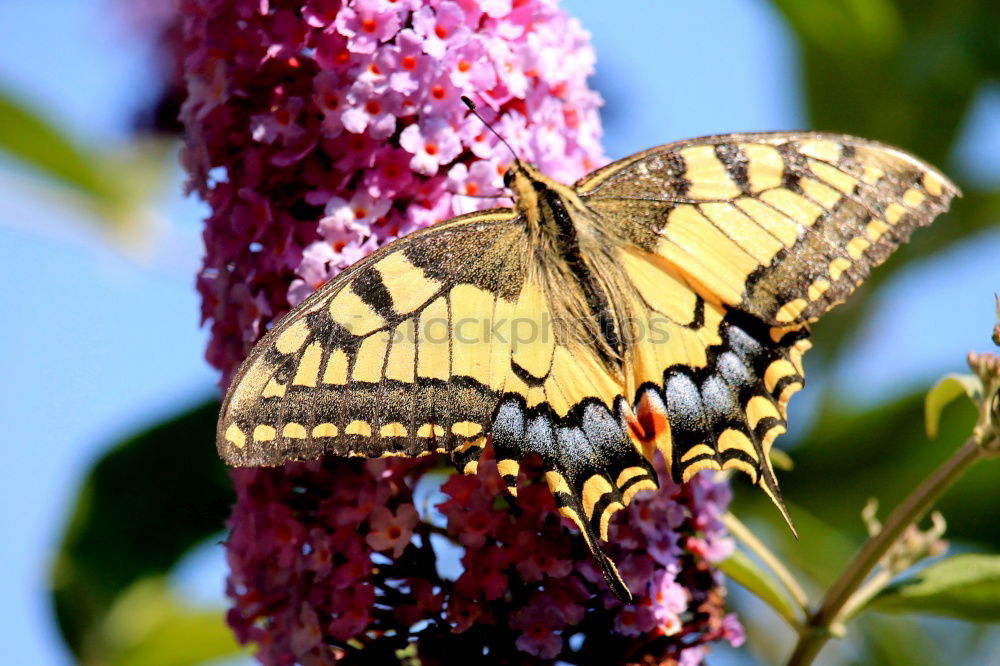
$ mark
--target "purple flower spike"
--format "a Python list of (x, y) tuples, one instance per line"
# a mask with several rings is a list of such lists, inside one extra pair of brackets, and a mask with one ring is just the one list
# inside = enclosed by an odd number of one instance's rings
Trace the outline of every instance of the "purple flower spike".
[[(586, 33), (551, 0), (304, 0), (300, 2), (180, 0), (174, 24), (164, 28), (172, 61), (182, 62), (187, 95), (181, 116), (188, 133), (183, 155), (191, 186), (212, 209), (204, 228), (205, 260), (197, 281), (211, 335), (206, 358), (222, 372), (223, 386), (269, 324), (333, 276), (382, 244), (457, 214), (502, 204), (504, 192), (501, 177), (512, 156), (458, 100), (467, 94), (521, 156), (552, 177), (569, 183), (606, 161), (599, 144), (598, 95), (585, 86), (595, 61)], [(703, 475), (678, 488), (660, 471), (662, 490), (638, 497), (612, 520), (610, 552), (636, 595), (635, 603), (623, 606), (607, 589), (579, 534), (560, 516), (537, 461), (523, 461), (516, 498), (508, 494), (487, 448), (475, 475), (438, 475), (439, 461), (328, 459), (232, 472), (238, 499), (229, 522), (229, 621), (240, 641), (256, 645), (256, 658), (266, 664), (398, 663), (401, 653), (417, 655), (423, 664), (482, 663), (699, 664), (712, 640), (743, 641), (737, 619), (724, 614), (720, 576), (711, 565), (732, 548), (719, 519), (730, 499), (726, 485)]]

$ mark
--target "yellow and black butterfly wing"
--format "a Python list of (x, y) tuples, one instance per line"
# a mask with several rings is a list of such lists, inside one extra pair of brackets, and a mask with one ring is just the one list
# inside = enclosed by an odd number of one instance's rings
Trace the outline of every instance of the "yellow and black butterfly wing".
[(273, 465), (325, 455), (380, 457), (449, 453), (459, 470), (474, 474), (483, 448), (491, 436), (499, 472), (514, 493), (520, 464), (528, 454), (539, 454), (560, 512), (575, 521), (617, 595), (630, 596), (616, 569), (596, 543), (607, 536), (610, 517), (641, 490), (657, 487), (655, 471), (628, 434), (631, 411), (624, 398), (622, 381), (586, 345), (570, 345), (554, 323), (551, 287), (540, 283), (527, 262), (539, 259), (527, 241), (524, 221), (508, 209), (465, 216), (402, 239), (368, 256), (310, 296), (262, 338), (236, 375), (219, 418), (217, 441), (223, 459), (235, 466)]
[(597, 170), (575, 185), (581, 197), (606, 227), (623, 240), (617, 256), (636, 292), (636, 311), (646, 313), (648, 330), (666, 329), (669, 340), (657, 343), (654, 335), (638, 336), (631, 351), (628, 390), (647, 435), (664, 454), (676, 481), (686, 481), (699, 469), (742, 469), (783, 508), (768, 458), (771, 443), (784, 431), (788, 398), (803, 386), (802, 355), (810, 346), (806, 324), (842, 300), (916, 228), (927, 224), (946, 208), (958, 189), (934, 168), (897, 149), (853, 137), (815, 133), (764, 133), (705, 137), (654, 148)]
[(590, 206), (612, 224), (624, 224), (623, 232), (639, 246), (668, 260), (693, 283), (721, 302), (748, 312), (777, 327), (812, 321), (845, 298), (917, 227), (924, 226), (945, 210), (958, 189), (936, 169), (899, 149), (845, 135), (804, 132), (741, 134), (704, 137), (651, 149), (607, 166), (580, 180), (576, 187)]
[[(842, 299), (914, 229), (940, 213), (958, 190), (932, 168), (897, 150), (851, 137), (804, 133), (713, 136), (657, 148), (610, 165), (579, 181), (575, 194), (520, 166), (520, 212), (502, 209), (463, 216), (398, 241), (370, 255), (313, 294), (264, 337), (237, 373), (220, 415), (217, 438), (221, 456), (233, 466), (270, 465), (329, 454), (374, 457), (448, 453), (461, 471), (475, 472), (483, 447), (492, 440), (500, 475), (514, 493), (519, 466), (528, 454), (539, 454), (560, 511), (578, 525), (613, 589), (622, 599), (630, 596), (615, 568), (596, 544), (608, 535), (609, 519), (641, 490), (656, 487), (652, 451), (661, 450), (676, 482), (686, 481), (701, 469), (738, 469), (747, 473), (783, 508), (768, 457), (771, 444), (785, 428), (787, 399), (803, 384), (802, 356), (809, 345), (807, 324)], [(587, 300), (586, 289), (558, 269), (569, 260), (537, 237), (540, 220), (554, 221), (587, 234), (589, 254), (602, 268), (607, 301), (638, 328), (610, 362), (605, 348), (559, 330), (556, 320)]]
[(784, 331), (776, 338), (771, 336), (774, 329), (749, 313), (706, 299), (685, 282), (679, 271), (661, 259), (631, 249), (622, 251), (621, 262), (636, 289), (632, 312), (641, 312), (645, 333), (635, 336), (628, 354), (629, 369), (627, 395), (632, 396), (640, 441), (661, 453), (676, 483), (686, 482), (703, 469), (743, 471), (769, 495), (782, 512), (786, 513), (769, 459), (772, 443), (785, 431), (788, 399), (803, 386), (802, 356), (810, 345), (806, 326)]
[[(545, 479), (554, 496), (559, 512), (577, 524), (611, 588), (619, 598), (628, 600), (631, 596), (615, 566), (596, 543), (598, 539), (607, 540), (611, 516), (629, 504), (637, 492), (658, 488), (656, 473), (642, 444), (631, 436), (634, 415), (623, 395), (623, 385), (608, 370), (593, 349), (557, 339), (551, 344), (532, 344), (532, 354), (543, 353), (533, 370), (520, 366), (516, 354), (512, 355), (512, 372), (497, 410), (491, 433), (499, 471), (511, 492), (516, 493), (516, 478), (520, 461), (530, 454), (539, 454), (545, 466)], [(522, 310), (516, 316), (531, 316), (530, 311)]]
[(479, 328), (500, 304), (516, 302), (524, 279), (523, 227), (509, 209), (468, 215), (411, 235), (369, 255), (314, 293), (269, 331), (238, 370), (221, 411), (216, 438), (221, 456), (235, 466), (273, 465), (331, 454), (343, 456), (417, 456), (437, 452), (460, 454), (481, 447), (502, 388), (509, 357), (501, 342), (486, 339)]

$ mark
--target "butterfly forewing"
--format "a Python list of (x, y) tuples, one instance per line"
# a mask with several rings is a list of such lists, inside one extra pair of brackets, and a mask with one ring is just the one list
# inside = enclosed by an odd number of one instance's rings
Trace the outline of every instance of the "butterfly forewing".
[(318, 290), (277, 324), (258, 344), (235, 377), (219, 420), (218, 444), (223, 458), (235, 465), (272, 465), (329, 454), (370, 456), (420, 455), (482, 445), (503, 381), (500, 359), (510, 354), (499, 335), (489, 339), (479, 330), (469, 330), (515, 300), (523, 280), (523, 234), (511, 211), (479, 213), (410, 236), (369, 256)]
[(945, 209), (958, 189), (934, 168), (897, 149), (850, 136), (815, 133), (763, 133), (713, 136), (661, 146), (617, 162), (582, 179), (576, 186), (588, 203), (606, 219), (625, 226), (624, 234), (646, 250), (664, 257), (707, 296), (750, 313), (777, 327), (812, 321), (841, 301), (917, 227), (926, 225)]

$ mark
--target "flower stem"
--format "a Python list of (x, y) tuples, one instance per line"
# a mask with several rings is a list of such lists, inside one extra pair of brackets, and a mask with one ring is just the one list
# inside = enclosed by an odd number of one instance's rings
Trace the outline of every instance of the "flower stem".
[[(971, 437), (961, 448), (921, 483), (887, 519), (881, 531), (867, 540), (857, 554), (827, 592), (819, 608), (808, 620), (788, 661), (788, 666), (803, 666), (811, 663), (843, 619), (843, 611), (867, 576), (907, 527), (919, 519), (942, 493), (960, 477), (972, 464), (984, 456), (984, 446)], [(851, 609), (858, 609), (855, 604), (850, 604)], [(870, 595), (871, 589), (864, 592)]]
[(799, 607), (805, 614), (808, 604), (808, 597), (800, 584), (774, 553), (769, 550), (765, 544), (758, 539), (747, 526), (729, 511), (722, 516), (722, 521), (730, 533), (750, 550), (758, 556), (764, 565), (768, 567), (775, 576), (782, 584)]

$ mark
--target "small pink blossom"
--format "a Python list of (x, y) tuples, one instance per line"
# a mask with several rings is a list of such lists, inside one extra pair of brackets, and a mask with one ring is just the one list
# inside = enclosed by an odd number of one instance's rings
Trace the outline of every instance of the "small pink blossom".
[(696, 646), (682, 650), (678, 660), (678, 666), (703, 666), (706, 654), (706, 650), (701, 646)]
[(291, 648), (294, 655), (300, 657), (308, 652), (322, 641), (323, 635), (318, 616), (312, 606), (306, 602), (302, 605), (299, 615), (298, 622), (292, 631), (291, 640)]
[(349, 587), (338, 593), (334, 599), (334, 614), (327, 627), (327, 631), (334, 637), (342, 641), (348, 640), (363, 631), (370, 621), (370, 609), (375, 599), (374, 589), (370, 585), (364, 584)]
[(500, 167), (489, 161), (482, 160), (474, 163), (471, 168), (462, 163), (457, 164), (449, 170), (447, 183), (449, 191), (455, 194), (455, 207), (460, 213), (503, 205), (505, 198), (502, 188), (502, 179), (499, 172)]
[(737, 648), (743, 645), (746, 639), (745, 630), (735, 613), (729, 613), (722, 618), (722, 632), (723, 636), (732, 646)]
[(652, 608), (647, 603), (638, 605), (628, 605), (622, 608), (615, 616), (615, 630), (619, 633), (626, 636), (638, 636), (652, 631), (657, 624)]
[(562, 648), (563, 639), (559, 632), (565, 627), (565, 618), (556, 608), (549, 606), (530, 606), (516, 613), (511, 623), (512, 628), (522, 631), (516, 641), (517, 647), (523, 651), (540, 657), (550, 659), (558, 655)]
[(346, 97), (347, 105), (341, 115), (341, 119), (344, 129), (355, 134), (361, 134), (367, 130), (371, 137), (375, 139), (384, 139), (390, 136), (396, 129), (397, 118), (393, 111), (398, 100), (379, 92), (368, 83), (359, 80), (349, 90)]
[(361, 237), (368, 236), (371, 232), (371, 225), (386, 214), (392, 203), (386, 198), (375, 198), (362, 189), (353, 194), (349, 201), (339, 197), (332, 197), (327, 203), (324, 216), (319, 220), (319, 228), (324, 237), (336, 236), (345, 232), (351, 232)]
[(303, 8), (302, 15), (308, 25), (315, 28), (324, 28), (334, 22), (340, 9), (341, 4), (340, 0), (306, 0), (305, 7)]
[(399, 140), (401, 147), (413, 154), (410, 165), (413, 170), (424, 175), (431, 175), (437, 173), (440, 166), (448, 163), (455, 159), (461, 150), (461, 145), (455, 132), (448, 125), (439, 122), (428, 123), (427, 127), (422, 127), (418, 124), (413, 124), (404, 129)]
[(321, 127), (323, 135), (328, 138), (335, 138), (344, 130), (343, 115), (348, 106), (348, 89), (342, 85), (339, 75), (328, 70), (319, 73), (313, 83), (313, 102), (323, 115), (323, 119)]
[(363, 56), (357, 54), (348, 49), (348, 39), (338, 32), (330, 29), (321, 32), (315, 36), (315, 53), (316, 63), (321, 67), (323, 72), (353, 71), (355, 65), (362, 60)]
[(373, 168), (366, 172), (364, 178), (364, 185), (370, 197), (381, 198), (387, 201), (399, 194), (406, 191), (414, 181), (414, 175), (409, 166), (411, 156), (405, 151), (388, 146), (376, 151)]
[(512, 8), (512, 0), (481, 0), (480, 5), (483, 12), (492, 18), (502, 17), (508, 14)]
[(447, 191), (445, 177), (436, 177), (422, 183), (415, 195), (414, 202), (407, 207), (406, 215), (416, 228), (422, 228), (441, 221), (450, 217), (453, 211), (453, 202), (451, 193)]
[[(324, 241), (318, 241), (312, 243), (303, 250), (302, 259), (297, 278), (291, 284), (288, 297), (290, 304), (297, 304), (331, 278), (335, 273), (331, 268), (338, 259), (339, 253), (331, 243)], [(343, 245), (347, 242), (345, 238)]]
[(251, 116), (250, 130), (252, 138), (256, 141), (270, 144), (279, 141), (286, 144), (293, 142), (302, 137), (306, 132), (305, 128), (297, 124), (297, 119), (304, 105), (303, 100), (297, 97), (292, 97), (273, 107), (266, 113)]
[(375, 508), (370, 519), (370, 531), (366, 538), (367, 544), (377, 551), (386, 551), (391, 549), (393, 558), (398, 558), (409, 543), (412, 535), (414, 526), (419, 522), (419, 517), (413, 505), (406, 504), (401, 506), (395, 514), (385, 507), (380, 506)]
[(388, 72), (388, 84), (390, 89), (405, 96), (411, 96), (423, 87), (435, 69), (433, 59), (423, 53), (423, 40), (411, 29), (403, 29), (397, 36), (393, 44), (389, 44), (379, 50), (375, 61), (381, 71)]
[(469, 90), (491, 90), (497, 83), (497, 73), (492, 63), (488, 60), (486, 50), (480, 40), (472, 39), (459, 48), (449, 50), (444, 64), (451, 83), (458, 89)]
[(665, 571), (658, 571), (650, 583), (650, 597), (654, 616), (661, 627), (666, 627), (668, 624), (676, 630), (680, 627), (679, 615), (688, 608), (689, 600), (684, 588), (677, 583), (673, 575)]
[(398, 32), (404, 17), (397, 11), (385, 8), (381, 0), (357, 0), (349, 6), (343, 6), (336, 18), (334, 23), (338, 32), (348, 39), (347, 46), (350, 51), (362, 54), (370, 54), (374, 52), (377, 45), (390, 39)]
[(442, 59), (448, 50), (463, 45), (471, 35), (471, 31), (464, 23), (465, 15), (461, 8), (456, 3), (445, 0), (438, 3), (435, 8), (424, 7), (416, 11), (413, 16), (413, 24), (416, 31), (424, 40), (424, 52), (437, 59)]

